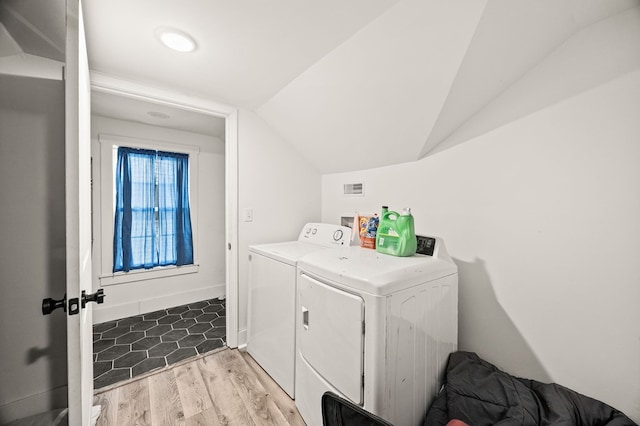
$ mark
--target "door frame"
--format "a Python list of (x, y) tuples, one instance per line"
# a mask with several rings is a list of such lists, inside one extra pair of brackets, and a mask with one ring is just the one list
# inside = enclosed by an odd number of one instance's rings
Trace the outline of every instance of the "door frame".
[(96, 91), (200, 113), (225, 119), (225, 243), (227, 247), (226, 254), (226, 307), (227, 311), (226, 322), (227, 346), (235, 349), (238, 345), (239, 310), (238, 261), (238, 114), (238, 109), (206, 99), (186, 95), (125, 80), (95, 72), (90, 72), (91, 89)]

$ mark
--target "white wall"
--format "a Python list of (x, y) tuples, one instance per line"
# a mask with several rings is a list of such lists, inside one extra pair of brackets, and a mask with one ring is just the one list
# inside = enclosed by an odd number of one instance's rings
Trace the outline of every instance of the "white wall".
[[(553, 381), (612, 405), (640, 422), (640, 263), (640, 120), (640, 70), (636, 70), (450, 149), (417, 162), (357, 172), (327, 175), (322, 178), (322, 221), (333, 221), (346, 211), (378, 211), (383, 203), (396, 210), (406, 206), (413, 209), (418, 233), (442, 236), (460, 271), (459, 328), (459, 349), (472, 351), (510, 373), (544, 381)], [(366, 196), (362, 198), (340, 196), (343, 183), (365, 180)], [(394, 149), (392, 143), (380, 149)]]
[[(248, 246), (252, 244), (296, 240), (300, 231), (305, 223), (320, 220), (320, 174), (288, 145), (280, 136), (252, 111), (242, 109), (239, 113), (238, 144), (238, 155), (239, 251), (239, 345), (246, 342), (247, 313)], [(253, 209), (253, 222), (243, 222), (243, 211), (246, 207)]]
[(0, 75), (0, 197), (2, 205), (0, 220), (0, 279), (2, 295), (0, 299), (0, 424), (55, 408), (66, 407), (66, 316), (60, 309), (47, 317), (41, 314), (41, 300), (48, 297), (59, 299), (65, 294), (64, 115), (64, 86), (61, 81), (5, 76)]
[(103, 266), (102, 273), (100, 267), (102, 247), (111, 248), (111, 234), (107, 246), (102, 244), (100, 226), (103, 216), (112, 221), (112, 205), (100, 205), (100, 191), (105, 189), (111, 194), (112, 188), (111, 182), (103, 184), (100, 177), (101, 163), (99, 135), (104, 134), (157, 141), (178, 145), (199, 146), (198, 165), (199, 174), (197, 194), (192, 194), (192, 203), (196, 197), (197, 208), (192, 208), (192, 222), (197, 215), (198, 233), (194, 235), (194, 246), (198, 273), (103, 286), (105, 293), (105, 303), (94, 307), (94, 324), (110, 320), (152, 311), (208, 298), (223, 296), (225, 292), (225, 236), (224, 219), (225, 215), (224, 142), (210, 136), (96, 116), (92, 118), (92, 131), (94, 230), (93, 258), (94, 262), (94, 290), (102, 286), (99, 276), (110, 270), (112, 265)]

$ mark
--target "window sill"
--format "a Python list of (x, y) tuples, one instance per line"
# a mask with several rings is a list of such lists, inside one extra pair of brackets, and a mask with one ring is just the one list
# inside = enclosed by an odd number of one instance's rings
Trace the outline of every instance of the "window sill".
[(162, 278), (197, 273), (199, 269), (198, 263), (193, 265), (160, 267), (149, 270), (135, 270), (127, 272), (121, 272), (110, 274), (99, 275), (100, 285), (103, 286), (115, 285), (150, 280)]

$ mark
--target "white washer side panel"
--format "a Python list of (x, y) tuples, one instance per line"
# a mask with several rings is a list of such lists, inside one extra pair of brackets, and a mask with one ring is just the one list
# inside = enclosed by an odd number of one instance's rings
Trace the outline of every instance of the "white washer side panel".
[(300, 324), (298, 339), (298, 349), (302, 357), (315, 371), (344, 395), (356, 404), (362, 404), (363, 342), (364, 300), (358, 296), (325, 284), (302, 273), (297, 281), (300, 309), (298, 316)]
[(249, 281), (249, 314), (247, 351), (276, 382), (293, 398), (294, 394), (295, 330), (295, 290), (296, 270), (293, 266), (253, 253), (251, 255)]

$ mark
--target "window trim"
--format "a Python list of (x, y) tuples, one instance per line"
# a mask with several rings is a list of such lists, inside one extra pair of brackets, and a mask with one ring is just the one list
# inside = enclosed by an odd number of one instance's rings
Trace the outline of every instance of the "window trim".
[[(167, 277), (197, 273), (199, 269), (199, 236), (198, 231), (199, 205), (198, 201), (199, 187), (199, 156), (200, 150), (199, 146), (177, 144), (163, 141), (152, 140), (101, 133), (98, 137), (101, 152), (100, 159), (100, 202), (98, 207), (100, 216), (100, 247), (101, 247), (99, 280), (101, 286), (107, 286)], [(113, 150), (115, 146), (123, 146), (189, 154), (189, 198), (191, 214), (194, 260), (193, 265), (155, 267), (151, 269), (138, 269), (127, 272), (113, 272), (113, 240), (115, 205), (114, 187), (115, 183)]]

